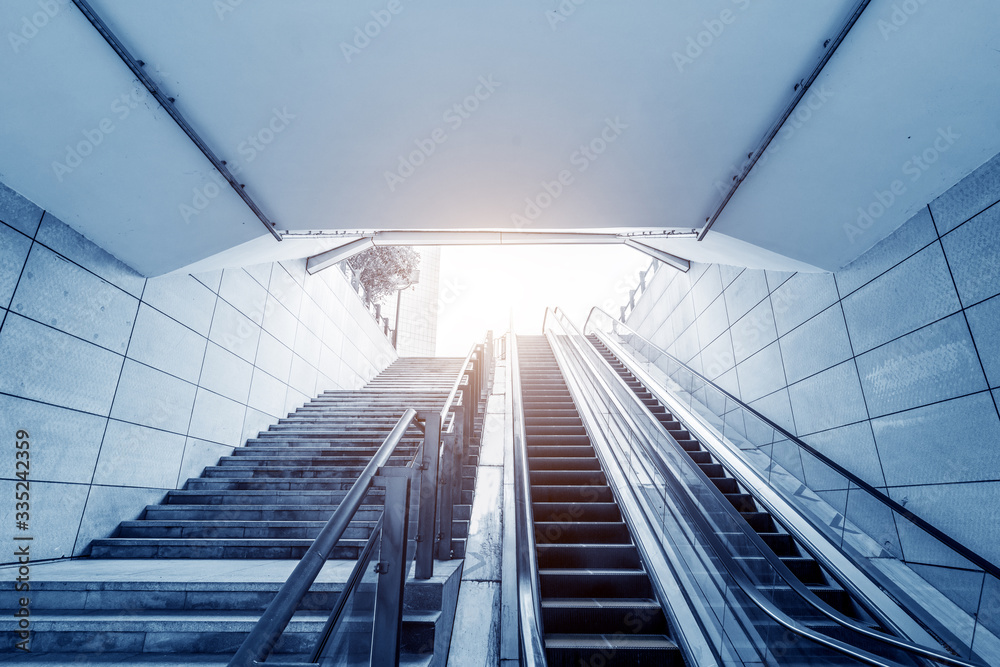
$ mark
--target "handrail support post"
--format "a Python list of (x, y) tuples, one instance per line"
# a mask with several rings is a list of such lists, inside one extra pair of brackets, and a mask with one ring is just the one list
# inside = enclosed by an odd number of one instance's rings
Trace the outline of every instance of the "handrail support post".
[(424, 437), (421, 454), (417, 535), (416, 538), (415, 579), (430, 579), (433, 575), (433, 566), (435, 535), (435, 525), (438, 478), (438, 468), (441, 431), (441, 416), (436, 412), (429, 411), (418, 413), (417, 418), (424, 422)]
[[(455, 505), (461, 504), (461, 500), (463, 488), (463, 466), (465, 454), (468, 450), (469, 441), (471, 437), (471, 429), (465, 428), (463, 421), (456, 421), (456, 427), (454, 432), (451, 464), (453, 471), (453, 482), (450, 487), (452, 513)], [(465, 413), (470, 410), (463, 405), (460, 409)]]
[(376, 477), (375, 484), (385, 488), (385, 504), (375, 602), (371, 665), (398, 667), (400, 653), (404, 588), (406, 575), (407, 529), (409, 518), (410, 479), (408, 475), (390, 475)]
[(444, 437), (442, 459), (441, 483), (439, 487), (439, 514), (437, 558), (441, 560), (448, 560), (452, 558), (453, 524), (456, 482), (459, 489), (461, 484), (460, 479), (460, 468), (456, 468), (456, 450), (461, 450), (461, 440), (464, 429), (463, 418), (464, 406), (455, 406), (454, 411), (454, 425), (452, 431)]

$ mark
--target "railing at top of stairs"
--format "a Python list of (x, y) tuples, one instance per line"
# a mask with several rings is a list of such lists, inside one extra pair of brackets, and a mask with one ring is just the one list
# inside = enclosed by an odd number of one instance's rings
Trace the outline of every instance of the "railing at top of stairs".
[[(407, 568), (406, 551), (411, 482), (420, 480), (415, 561), (415, 579), (430, 579), (436, 550), (439, 559), (451, 559), (452, 522), (454, 502), (461, 494), (461, 462), (473, 435), (478, 408), (487, 393), (494, 352), (492, 332), (487, 333), (486, 342), (473, 345), (463, 362), (441, 411), (406, 409), (328, 521), (229, 662), (229, 667), (249, 667), (263, 665), (373, 485), (386, 488), (384, 512), (336, 603), (309, 664), (323, 664), (329, 659), (330, 637), (335, 632), (346, 602), (363, 579), (363, 569), (377, 537), (381, 540), (380, 560), (374, 570), (378, 574), (369, 664), (382, 666), (399, 664), (403, 588)], [(408, 466), (400, 468), (385, 467), (412, 423), (423, 432), (423, 444)], [(441, 530), (435, 534), (435, 523)]]

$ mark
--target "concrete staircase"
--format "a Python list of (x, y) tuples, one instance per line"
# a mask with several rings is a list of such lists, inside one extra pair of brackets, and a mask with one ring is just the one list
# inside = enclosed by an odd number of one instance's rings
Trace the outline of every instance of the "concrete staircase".
[[(462, 359), (401, 358), (361, 390), (325, 392), (186, 483), (183, 488), (168, 492), (161, 504), (148, 506), (138, 520), (122, 522), (112, 536), (92, 542), (89, 557), (31, 566), (31, 655), (15, 650), (14, 577), (0, 574), (0, 590), (10, 612), (0, 617), (0, 631), (8, 638), (0, 647), (0, 662), (7, 664), (226, 664), (309, 545), (406, 408), (440, 410), (461, 366)], [(307, 658), (333, 604), (381, 513), (382, 491), (373, 488), (338, 545), (330, 559), (268, 661), (293, 662)], [(462, 561), (436, 561), (432, 580), (407, 580), (404, 603), (403, 664), (444, 664), (458, 589)], [(473, 492), (482, 418), (481, 413), (463, 471), (462, 503), (455, 507), (453, 550), (457, 559), (463, 556)], [(423, 435), (412, 425), (389, 465), (406, 466), (417, 451)]]

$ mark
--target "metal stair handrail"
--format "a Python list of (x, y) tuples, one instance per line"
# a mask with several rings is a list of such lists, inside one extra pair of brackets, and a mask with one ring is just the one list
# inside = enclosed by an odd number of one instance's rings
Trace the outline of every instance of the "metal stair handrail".
[(608, 318), (615, 327), (620, 327), (675, 363), (747, 411), (778, 432), (785, 438), (840, 474), (865, 491), (876, 500), (907, 519), (961, 556), (995, 577), (1000, 578), (1000, 568), (913, 513), (897, 502), (879, 491), (873, 486), (780, 426), (668, 352), (656, 345), (627, 325), (614, 318), (601, 308), (596, 306), (591, 309), (583, 328), (584, 336), (588, 333), (591, 318), (596, 311)]
[(444, 424), (448, 414), (452, 409), (462, 384), (462, 380), (468, 372), (469, 366), (476, 356), (480, 344), (474, 344), (463, 361), (456, 378), (440, 412), (441, 423)]
[[(419, 412), (409, 407), (395, 425), (262, 615), (230, 662), (228, 667), (248, 667), (261, 665), (272, 650), (339, 540), (354, 517), (383, 467), (394, 453), (411, 423), (424, 433), (424, 444), (405, 467), (419, 471), (420, 484), (415, 579), (427, 579), (432, 576), (435, 538), (441, 542), (438, 558), (450, 557), (451, 528), (454, 496), (456, 492), (452, 460), (464, 453), (465, 440), (472, 436), (478, 406), (489, 380), (489, 371), (492, 360), (492, 332), (487, 332), (485, 343), (474, 343), (460, 368), (441, 411)], [(354, 572), (350, 583), (342, 592), (338, 605), (342, 603), (361, 579)], [(445, 485), (438, 489), (438, 464), (443, 459), (445, 463)], [(445, 433), (442, 428), (449, 411), (457, 415)], [(336, 609), (322, 632), (326, 635), (336, 621)], [(454, 402), (468, 376), (460, 405)], [(441, 532), (435, 533), (435, 521), (442, 526)], [(372, 547), (373, 539), (369, 539), (366, 550)]]
[(261, 664), (274, 647), (290, 620), (364, 500), (378, 472), (388, 461), (400, 443), (407, 429), (417, 417), (417, 411), (410, 408), (405, 411), (350, 489), (336, 510), (266, 609), (230, 662), (228, 667), (248, 667)]

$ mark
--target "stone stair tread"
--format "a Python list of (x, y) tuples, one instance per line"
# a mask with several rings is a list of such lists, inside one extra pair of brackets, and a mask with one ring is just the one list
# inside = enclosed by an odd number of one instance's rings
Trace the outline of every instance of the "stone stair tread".
[[(118, 632), (153, 630), (159, 627), (179, 632), (212, 631), (250, 631), (259, 619), (262, 611), (220, 610), (59, 610), (41, 609), (32, 612), (32, 628), (36, 633), (55, 630), (66, 632), (107, 631), (110, 624)], [(317, 610), (298, 610), (293, 616), (285, 632), (315, 632), (321, 629), (329, 615), (329, 611)], [(438, 611), (419, 611), (403, 610), (404, 623), (434, 624), (442, 614)], [(0, 618), (0, 631), (10, 631), (17, 626), (17, 618)]]
[[(195, 544), (218, 543), (223, 546), (227, 545), (244, 544), (266, 546), (310, 546), (314, 540), (305, 538), (156, 538), (124, 537), (126, 538), (103, 538), (92, 541), (96, 545), (134, 545), (141, 546), (155, 543), (167, 546), (182, 546)], [(342, 538), (337, 544), (341, 546), (363, 546), (366, 540)]]
[[(178, 653), (116, 653), (96, 654), (85, 658), (77, 653), (32, 653), (18, 658), (13, 664), (35, 665), (39, 667), (64, 667), (68, 665), (86, 665), (90, 667), (121, 667), (129, 665), (154, 665), (158, 667), (228, 667), (230, 657), (225, 655)], [(315, 663), (307, 663), (308, 655), (282, 654), (274, 654), (268, 657), (267, 663), (283, 665), (287, 667), (315, 667)], [(399, 664), (405, 667), (422, 667), (430, 664), (433, 656), (427, 655), (401, 653)]]
[[(120, 526), (131, 527), (147, 526), (156, 527), (178, 526), (185, 527), (213, 526), (218, 527), (266, 526), (275, 527), (299, 527), (322, 528), (328, 521), (310, 520), (253, 520), (201, 519), (142, 519), (144, 520), (125, 521), (121, 522)], [(371, 520), (356, 520), (351, 523), (376, 525), (377, 519)]]
[[(165, 590), (276, 590), (287, 579), (298, 562), (290, 560), (254, 559), (102, 559), (83, 558), (32, 564), (32, 589), (39, 587), (94, 590), (144, 590), (161, 588)], [(340, 587), (348, 578), (356, 563), (350, 559), (329, 559), (325, 563), (313, 587)], [(413, 580), (411, 570), (406, 586), (436, 586), (447, 580), (461, 565), (456, 561), (435, 561), (434, 576), (427, 580)], [(4, 576), (5, 570), (14, 570), (14, 565), (0, 569), (0, 590), (14, 587), (14, 578)]]

